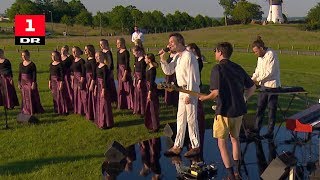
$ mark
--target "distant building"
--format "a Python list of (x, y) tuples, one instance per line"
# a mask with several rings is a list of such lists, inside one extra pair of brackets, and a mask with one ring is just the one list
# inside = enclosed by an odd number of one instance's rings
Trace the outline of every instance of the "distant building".
[(7, 21), (11, 20), (8, 18), (8, 16), (7, 18), (5, 14), (0, 14), (0, 22)]
[(279, 23), (284, 23), (284, 19), (282, 13), (282, 6), (283, 0), (269, 0), (269, 6), (270, 4), (269, 13), (267, 19), (268, 22)]

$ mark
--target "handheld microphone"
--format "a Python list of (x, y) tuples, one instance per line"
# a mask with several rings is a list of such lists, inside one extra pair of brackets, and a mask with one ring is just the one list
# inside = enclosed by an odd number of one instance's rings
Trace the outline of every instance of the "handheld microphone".
[[(162, 50), (165, 52), (169, 52), (170, 50), (171, 49), (167, 47)], [(155, 56), (159, 56), (163, 53), (158, 53), (160, 54), (156, 54)]]

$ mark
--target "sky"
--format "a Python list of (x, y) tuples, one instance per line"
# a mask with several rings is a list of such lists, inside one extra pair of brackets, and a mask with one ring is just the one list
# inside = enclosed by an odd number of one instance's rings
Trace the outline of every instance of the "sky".
[[(121, 5), (125, 6), (132, 5), (136, 6), (138, 10), (144, 11), (148, 11), (159, 10), (165, 14), (172, 13), (177, 10), (182, 12), (186, 12), (192, 16), (196, 16), (197, 14), (206, 15), (210, 17), (223, 17), (223, 8), (219, 5), (218, 0), (80, 0), (85, 5), (89, 12), (92, 12), (94, 16), (97, 11), (105, 12), (110, 10), (117, 5)], [(302, 17), (306, 16), (307, 12), (319, 2), (319, 0), (284, 0), (283, 9), (283, 13), (287, 15), (287, 17)], [(268, 14), (268, 0), (249, 0), (249, 1), (260, 5), (264, 13), (265, 18)], [(0, 0), (0, 13), (4, 13), (6, 9), (10, 7), (16, 0)]]

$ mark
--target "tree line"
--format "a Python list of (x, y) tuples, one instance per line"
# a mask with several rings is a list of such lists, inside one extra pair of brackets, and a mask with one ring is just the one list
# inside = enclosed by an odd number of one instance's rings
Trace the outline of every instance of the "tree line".
[[(160, 11), (156, 10), (143, 12), (131, 5), (125, 7), (123, 6), (115, 6), (111, 11), (103, 12), (98, 12), (94, 15), (86, 9), (80, 0), (72, 0), (68, 2), (61, 0), (16, 0), (11, 7), (6, 10), (6, 15), (13, 21), (15, 14), (46, 14), (46, 22), (52, 22), (65, 24), (67, 27), (76, 24), (85, 26), (109, 28), (116, 30), (114, 31), (130, 32), (135, 25), (143, 29), (147, 32), (154, 33), (160, 32), (188, 30), (209, 27), (232, 24), (246, 24), (251, 22), (251, 20), (262, 20), (262, 16), (263, 14), (261, 6), (247, 1), (248, 0), (218, 0), (219, 4), (224, 8), (224, 18), (220, 19), (216, 19), (211, 17), (205, 16), (199, 14), (194, 17), (185, 12), (176, 11), (165, 15)], [(316, 6), (309, 10), (307, 15), (306, 22), (302, 27), (307, 30), (311, 30), (320, 29), (320, 2)]]
[(69, 2), (62, 0), (16, 0), (11, 7), (6, 10), (6, 15), (13, 21), (15, 14), (45, 14), (47, 22), (61, 23), (67, 26), (72, 26), (75, 24), (86, 26), (110, 28), (116, 30), (125, 32), (131, 31), (135, 25), (140, 27), (146, 31), (151, 33), (155, 32), (176, 31), (195, 29), (222, 25), (222, 23), (216, 19), (206, 16), (198, 15), (194, 17), (185, 12), (175, 11), (174, 13), (165, 15), (161, 12), (157, 10), (143, 12), (131, 5), (125, 7), (123, 6), (115, 6), (111, 11), (103, 12), (98, 12), (94, 15), (86, 9), (80, 0), (72, 0)]

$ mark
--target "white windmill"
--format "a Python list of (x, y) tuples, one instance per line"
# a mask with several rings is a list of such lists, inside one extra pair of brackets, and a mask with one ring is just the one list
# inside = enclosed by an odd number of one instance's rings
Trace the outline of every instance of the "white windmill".
[(284, 19), (282, 13), (282, 6), (283, 0), (269, 0), (269, 6), (270, 4), (269, 13), (267, 19), (268, 22), (281, 23), (285, 22), (284, 21)]

